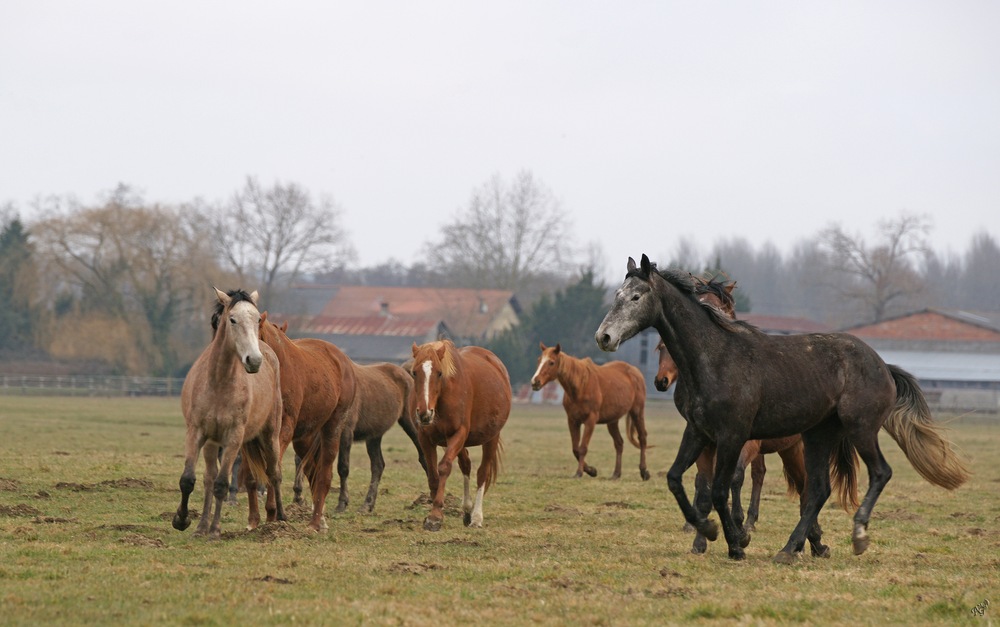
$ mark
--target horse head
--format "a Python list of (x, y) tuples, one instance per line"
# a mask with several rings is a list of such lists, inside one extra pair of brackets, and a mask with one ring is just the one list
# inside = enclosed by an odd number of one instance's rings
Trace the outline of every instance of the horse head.
[(412, 350), (413, 357), (411, 369), (411, 373), (414, 379), (414, 388), (416, 400), (415, 411), (422, 425), (430, 425), (436, 417), (436, 410), (444, 379), (451, 374), (449, 365), (450, 357), (447, 344), (443, 340), (420, 345), (413, 343)]
[(657, 345), (656, 349), (659, 355), (658, 369), (654, 379), (654, 385), (657, 390), (664, 392), (671, 386), (678, 376), (678, 368), (662, 340)]
[(259, 336), (262, 317), (256, 305), (258, 294), (256, 290), (249, 294), (242, 290), (234, 290), (227, 293), (215, 288), (217, 299), (216, 312), (212, 322), (225, 329), (217, 332), (224, 335), (228, 344), (236, 354), (245, 371), (252, 374), (259, 371), (263, 358), (259, 343)]
[(540, 341), (540, 348), (542, 352), (538, 359), (536, 371), (530, 382), (533, 390), (538, 391), (545, 385), (558, 377), (561, 352), (561, 347), (558, 342), (554, 347), (547, 347)]
[(650, 262), (644, 253), (641, 258), (641, 264), (637, 267), (634, 260), (629, 256), (626, 277), (622, 285), (615, 293), (612, 305), (595, 334), (595, 339), (602, 350), (609, 352), (616, 351), (622, 342), (627, 340), (654, 323), (662, 310), (662, 306), (653, 289), (652, 276), (656, 274), (656, 266)]

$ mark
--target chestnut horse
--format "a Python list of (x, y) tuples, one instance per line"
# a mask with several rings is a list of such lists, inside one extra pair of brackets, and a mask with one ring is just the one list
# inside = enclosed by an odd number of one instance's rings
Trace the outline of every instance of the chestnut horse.
[[(645, 328), (655, 327), (679, 367), (675, 404), (688, 421), (675, 460), (667, 475), (668, 485), (687, 521), (713, 541), (719, 527), (691, 505), (683, 488), (683, 474), (711, 442), (718, 447), (711, 499), (721, 520), (730, 558), (743, 560), (750, 535), (733, 521), (727, 499), (738, 456), (747, 440), (802, 434), (807, 473), (806, 503), (800, 510), (800, 520), (773, 561), (790, 565), (816, 530), (817, 515), (830, 495), (830, 459), (860, 456), (868, 469), (869, 487), (854, 517), (852, 539), (854, 554), (861, 555), (871, 543), (867, 531), (872, 511), (892, 472), (880, 449), (878, 434), (884, 427), (923, 479), (947, 489), (956, 489), (970, 477), (967, 465), (937, 427), (915, 378), (897, 366), (886, 364), (873, 349), (855, 336), (844, 333), (818, 333), (782, 336), (768, 335), (743, 322), (731, 320), (715, 308), (697, 301), (695, 280), (689, 273), (659, 269), (644, 254), (639, 265), (629, 258), (625, 279), (594, 338), (603, 350), (612, 351)], [(833, 473), (854, 468), (853, 463), (832, 465)]]
[[(788, 486), (789, 495), (799, 494), (801, 507), (804, 503), (805, 475), (805, 463), (800, 434), (782, 438), (748, 441), (741, 451), (735, 470), (731, 487), (732, 503), (731, 510), (734, 521), (746, 531), (753, 531), (758, 518), (760, 497), (766, 469), (764, 454), (778, 453), (783, 461), (783, 475)], [(715, 307), (731, 319), (735, 320), (735, 301), (732, 295), (736, 282), (725, 283), (714, 278), (706, 280), (695, 277), (698, 284), (696, 288), (697, 300)], [(695, 506), (706, 516), (711, 508), (710, 488), (715, 460), (715, 446), (710, 444), (696, 460), (697, 472), (695, 480)], [(656, 348), (659, 355), (658, 370), (653, 384), (659, 391), (666, 391), (677, 378), (678, 368), (661, 339)], [(856, 482), (840, 480), (840, 474), (834, 474), (842, 504), (846, 509), (850, 503), (857, 507)], [(745, 469), (750, 464), (752, 469), (752, 487), (751, 500), (745, 523), (741, 497), (742, 486), (745, 478)], [(822, 534), (814, 534), (810, 549), (815, 556), (829, 556), (829, 549), (817, 539)], [(696, 554), (704, 553), (708, 542), (703, 534), (696, 532), (691, 551)], [(850, 473), (848, 478), (853, 479), (857, 473)], [(684, 529), (693, 529), (689, 523)]]
[(623, 361), (614, 361), (598, 366), (589, 358), (578, 359), (562, 351), (559, 342), (552, 348), (540, 342), (541, 354), (538, 359), (536, 371), (531, 380), (532, 389), (539, 390), (550, 381), (557, 380), (564, 390), (563, 405), (567, 415), (573, 451), (578, 463), (575, 477), (581, 477), (584, 472), (593, 477), (598, 474), (597, 469), (585, 463), (585, 459), (594, 429), (599, 424), (605, 424), (614, 442), (616, 457), (615, 469), (611, 479), (620, 479), (624, 442), (618, 424), (623, 414), (626, 419), (626, 432), (630, 442), (640, 450), (639, 472), (644, 481), (650, 478), (646, 463), (647, 435), (644, 420), (646, 390), (644, 378), (639, 369)]
[[(430, 512), (424, 521), (424, 529), (431, 531), (441, 530), (446, 481), (456, 457), (464, 477), (464, 524), (471, 527), (481, 527), (483, 522), (482, 502), (484, 494), (497, 478), (502, 454), (501, 430), (510, 415), (512, 393), (507, 369), (498, 357), (487, 349), (475, 346), (456, 348), (449, 339), (419, 345), (413, 344), (411, 372), (415, 382), (416, 412), (419, 419), (418, 438), (426, 460), (426, 473), (432, 502)], [(482, 446), (482, 458), (477, 474), (477, 489), (474, 504), (470, 492), (471, 461), (468, 446)], [(446, 447), (441, 462), (437, 461), (437, 446)]]
[[(280, 491), (281, 476), (279, 431), (281, 426), (282, 401), (279, 385), (279, 362), (273, 351), (258, 342), (258, 328), (262, 317), (256, 305), (258, 294), (237, 290), (225, 293), (215, 288), (217, 299), (216, 310), (212, 318), (213, 339), (193, 364), (182, 386), (181, 403), (187, 429), (185, 447), (185, 464), (180, 480), (181, 502), (172, 522), (173, 528), (183, 531), (190, 525), (188, 502), (195, 485), (195, 468), (199, 451), (203, 451), (206, 467), (204, 477), (206, 490), (202, 514), (195, 533), (215, 538), (221, 537), (220, 522), (222, 504), (229, 492), (229, 477), (238, 452), (242, 451), (249, 486), (261, 481), (269, 485), (266, 508), (268, 521), (284, 520)], [(256, 528), (260, 520), (257, 498), (250, 500), (248, 529)], [(214, 495), (214, 516), (208, 516)], [(247, 490), (256, 497), (256, 489)], [(221, 446), (221, 473), (219, 466)]]
[[(280, 442), (282, 456), (291, 442), (297, 456), (302, 458), (301, 473), (308, 479), (313, 502), (313, 513), (307, 528), (318, 532), (328, 528), (325, 516), (325, 502), (332, 482), (333, 464), (336, 459), (347, 414), (355, 399), (356, 383), (353, 364), (339, 348), (328, 342), (311, 338), (291, 340), (280, 327), (267, 321), (265, 311), (260, 328), (260, 339), (273, 349), (280, 364), (281, 393), (283, 405)], [(253, 493), (248, 487), (248, 498), (254, 498)]]
[(420, 464), (426, 470), (425, 457), (420, 445), (412, 414), (414, 382), (410, 374), (399, 366), (389, 363), (362, 365), (353, 362), (356, 385), (355, 401), (347, 415), (340, 441), (340, 457), (338, 461), (338, 472), (340, 479), (340, 493), (336, 512), (342, 512), (347, 508), (349, 501), (347, 482), (350, 468), (350, 452), (354, 441), (365, 441), (370, 462), (371, 474), (369, 489), (365, 500), (359, 511), (370, 514), (374, 508), (380, 482), (385, 466), (381, 445), (384, 434), (397, 422), (415, 445)]

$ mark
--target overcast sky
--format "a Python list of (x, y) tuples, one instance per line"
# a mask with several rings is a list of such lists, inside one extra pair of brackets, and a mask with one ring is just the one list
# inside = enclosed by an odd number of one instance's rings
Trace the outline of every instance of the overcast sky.
[(718, 238), (746, 237), (756, 249), (769, 240), (783, 252), (832, 223), (871, 237), (877, 221), (907, 212), (932, 216), (934, 246), (941, 252), (963, 252), (978, 231), (1000, 236), (1000, 2), (453, 2), (135, 2), (30, 0), (0, 6), (0, 202), (13, 200), (29, 220), (28, 204), (39, 195), (70, 194), (87, 203), (122, 181), (140, 190), (148, 201), (223, 200), (255, 175), (263, 185), (292, 181), (338, 202), (361, 265), (424, 260), (423, 246), (466, 204), (472, 191), (497, 173), (508, 179), (525, 168), (548, 186), (571, 217), (577, 245), (599, 242), (609, 276), (620, 278), (629, 255), (666, 262), (683, 237), (705, 252)]

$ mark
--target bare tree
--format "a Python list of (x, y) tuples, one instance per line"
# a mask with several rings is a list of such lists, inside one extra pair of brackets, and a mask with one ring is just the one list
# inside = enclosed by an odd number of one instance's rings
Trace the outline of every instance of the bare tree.
[(327, 269), (354, 256), (340, 222), (341, 212), (330, 197), (314, 202), (309, 192), (294, 183), (277, 183), (269, 189), (263, 189), (255, 178), (248, 176), (245, 187), (235, 194), (215, 221), (215, 237), (220, 256), (226, 260), (242, 281), (258, 290), (266, 297), (271, 297), (279, 278), (285, 283), (293, 281), (306, 271)]
[(878, 222), (878, 243), (869, 246), (861, 235), (849, 236), (839, 225), (827, 228), (820, 234), (820, 244), (828, 254), (834, 271), (850, 279), (840, 287), (840, 294), (844, 297), (861, 303), (875, 322), (883, 320), (893, 305), (921, 292), (924, 284), (915, 267), (915, 259), (924, 256), (928, 249), (926, 240), (930, 227), (927, 217), (903, 214), (897, 218)]
[(509, 185), (499, 175), (495, 175), (473, 193), (465, 210), (443, 229), (443, 241), (431, 246), (431, 261), (436, 270), (456, 285), (522, 291), (530, 288), (530, 284), (543, 274), (550, 273), (569, 256), (571, 249), (569, 226), (560, 204), (549, 190), (528, 171), (521, 171)]
[[(199, 229), (195, 217), (182, 211), (157, 205), (147, 206), (128, 187), (120, 185), (101, 207), (78, 207), (45, 217), (31, 228), (38, 247), (39, 260), (44, 266), (49, 283), (58, 293), (53, 336), (78, 343), (84, 352), (89, 342), (93, 352), (75, 356), (113, 358), (118, 368), (139, 373), (172, 374), (180, 364), (178, 351), (184, 331), (177, 324), (204, 300), (215, 264), (208, 234)], [(88, 318), (93, 322), (86, 329), (106, 329), (106, 333), (96, 337), (81, 330), (80, 320)], [(116, 335), (118, 344), (111, 348), (109, 337)]]

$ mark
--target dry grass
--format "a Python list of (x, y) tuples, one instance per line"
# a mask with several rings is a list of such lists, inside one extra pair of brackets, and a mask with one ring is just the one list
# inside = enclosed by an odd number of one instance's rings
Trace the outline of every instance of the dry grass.
[[(353, 449), (351, 513), (330, 517), (330, 532), (317, 536), (305, 532), (305, 511), (290, 507), (290, 521), (245, 533), (246, 503), (224, 509), (223, 540), (213, 542), (171, 529), (170, 519), (179, 499), (183, 425), (176, 399), (73, 399), (0, 397), (0, 621), (5, 624), (160, 623), (198, 624), (271, 623), (342, 624), (515, 624), (840, 623), (922, 624), (990, 621), (992, 606), (981, 618), (972, 612), (980, 602), (1000, 603), (1000, 501), (996, 497), (1000, 476), (1000, 423), (995, 418), (954, 422), (952, 435), (970, 459), (974, 474), (969, 484), (952, 493), (930, 486), (917, 476), (888, 436), (882, 445), (895, 471), (871, 522), (872, 547), (860, 558), (850, 554), (851, 515), (828, 507), (820, 519), (834, 554), (830, 560), (803, 559), (789, 568), (770, 563), (796, 522), (796, 503), (785, 498), (778, 457), (770, 457), (759, 525), (743, 563), (729, 562), (723, 544), (713, 543), (704, 557), (689, 554), (691, 538), (662, 479), (677, 446), (682, 423), (671, 405), (657, 402), (648, 408), (651, 482), (639, 480), (637, 450), (627, 447), (622, 481), (607, 480), (614, 460), (610, 437), (597, 430), (588, 460), (602, 472), (598, 478), (571, 479), (575, 466), (561, 407), (516, 407), (505, 432), (506, 460), (498, 484), (486, 495), (484, 530), (464, 529), (455, 499), (439, 534), (421, 530), (427, 506), (415, 502), (427, 488), (411, 444), (397, 428), (384, 440), (387, 466), (375, 515), (353, 514), (368, 486), (368, 460), (362, 445)], [(460, 497), (462, 481), (456, 466), (448, 492)], [(284, 476), (293, 476), (289, 458)], [(199, 469), (198, 504), (203, 490)]]

